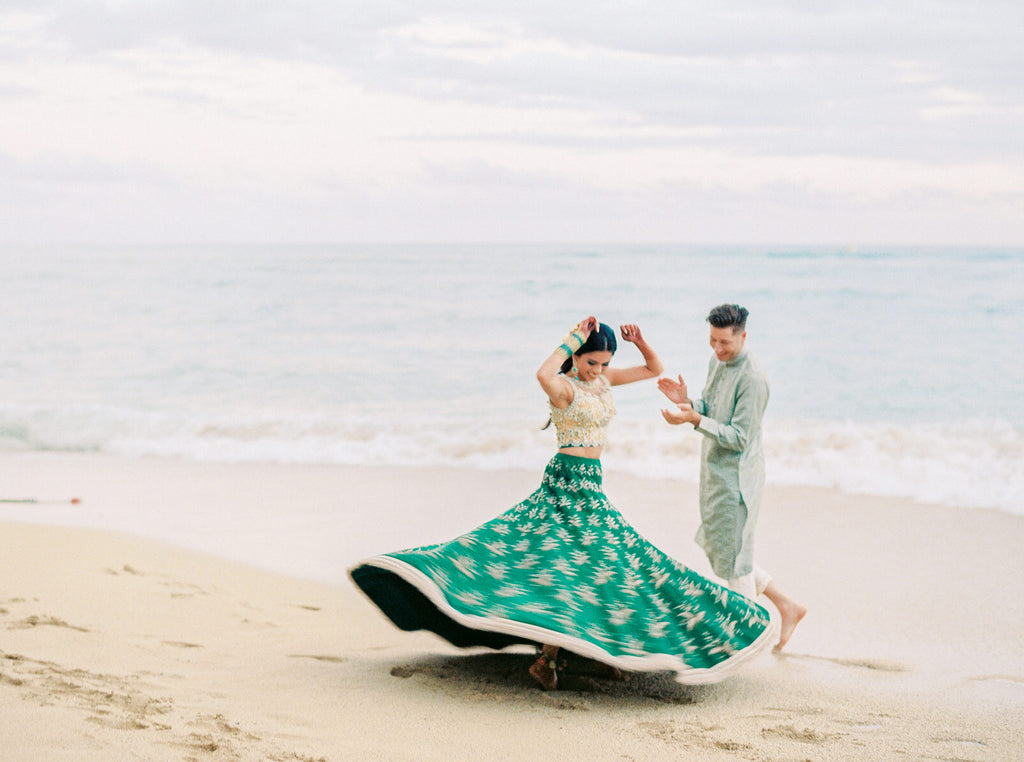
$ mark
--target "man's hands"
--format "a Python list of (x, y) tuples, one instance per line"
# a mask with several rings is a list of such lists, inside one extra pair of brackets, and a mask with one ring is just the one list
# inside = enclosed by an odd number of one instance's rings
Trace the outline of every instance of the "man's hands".
[(680, 403), (676, 409), (662, 409), (662, 415), (667, 422), (672, 425), (679, 425), (685, 423), (690, 423), (696, 426), (700, 424), (701, 416), (687, 403)]
[(669, 400), (677, 404), (688, 403), (689, 399), (687, 395), (687, 387), (680, 374), (677, 381), (667, 378), (658, 378), (658, 388)]
[(676, 408), (662, 409), (663, 418), (671, 425), (679, 425), (685, 423), (691, 423), (695, 426), (699, 424), (701, 417), (693, 408), (690, 399), (687, 395), (687, 387), (680, 374), (676, 380), (668, 378), (659, 378), (658, 383), (659, 390), (671, 401), (676, 404)]

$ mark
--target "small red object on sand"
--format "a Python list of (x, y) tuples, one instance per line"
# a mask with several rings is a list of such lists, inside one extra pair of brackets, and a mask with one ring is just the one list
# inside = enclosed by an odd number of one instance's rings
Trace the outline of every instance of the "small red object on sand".
[(73, 504), (77, 504), (81, 503), (81, 499), (76, 497), (72, 498), (70, 502)]

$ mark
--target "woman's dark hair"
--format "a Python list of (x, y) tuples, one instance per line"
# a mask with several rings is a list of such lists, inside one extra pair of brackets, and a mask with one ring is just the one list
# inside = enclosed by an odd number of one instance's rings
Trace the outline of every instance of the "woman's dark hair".
[[(577, 353), (568, 357), (563, 363), (560, 369), (561, 374), (567, 373), (572, 368), (575, 355), (598, 351), (610, 351), (613, 355), (617, 348), (617, 341), (613, 329), (601, 322), (597, 330), (593, 331)], [(546, 430), (552, 423), (550, 416), (547, 422), (541, 429)]]
[(560, 369), (562, 373), (566, 373), (572, 368), (574, 356), (586, 353), (600, 351), (608, 351), (614, 354), (617, 349), (617, 340), (613, 329), (606, 324), (600, 323), (598, 329), (592, 332), (585, 343), (574, 355), (567, 358), (563, 363)]
[(746, 320), (749, 313), (747, 309), (737, 304), (722, 304), (712, 309), (706, 320), (713, 326), (717, 328), (722, 328), (731, 327), (734, 333), (745, 330)]

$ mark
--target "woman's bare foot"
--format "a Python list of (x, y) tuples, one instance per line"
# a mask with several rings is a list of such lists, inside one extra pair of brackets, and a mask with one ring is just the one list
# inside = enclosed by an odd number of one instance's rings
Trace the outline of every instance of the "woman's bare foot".
[(545, 691), (553, 690), (558, 687), (558, 671), (564, 667), (557, 659), (561, 647), (546, 644), (541, 647), (541, 655), (529, 669), (529, 673)]
[(554, 659), (550, 659), (542, 654), (529, 669), (529, 673), (544, 691), (556, 690), (558, 683), (558, 677)]
[(782, 650), (792, 635), (796, 627), (807, 613), (806, 607), (787, 596), (773, 582), (768, 585), (764, 592), (776, 607), (780, 615), (780, 634), (779, 641), (773, 649), (776, 653)]

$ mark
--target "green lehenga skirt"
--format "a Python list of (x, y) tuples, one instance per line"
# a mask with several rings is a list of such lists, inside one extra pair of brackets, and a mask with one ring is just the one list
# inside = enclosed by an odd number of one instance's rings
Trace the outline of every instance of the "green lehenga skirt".
[(702, 683), (720, 680), (769, 643), (772, 629), (767, 611), (757, 603), (707, 579), (668, 556), (638, 534), (604, 496), (600, 461), (557, 453), (547, 465), (541, 486), (528, 498), (496, 518), (451, 541), (372, 557), (349, 571), (352, 580), (401, 630), (430, 630), (458, 647), (483, 646), (500, 649), (514, 644), (550, 644), (628, 671), (674, 671), (680, 683)]

